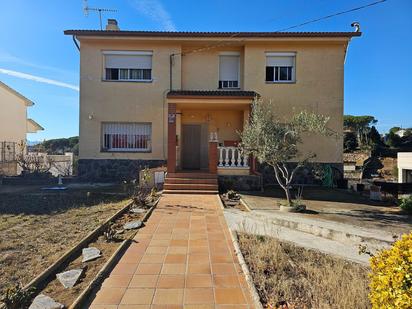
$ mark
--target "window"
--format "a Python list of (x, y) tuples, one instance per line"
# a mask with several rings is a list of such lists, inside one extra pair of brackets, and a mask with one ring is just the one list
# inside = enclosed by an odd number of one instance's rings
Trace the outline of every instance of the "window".
[(102, 123), (102, 149), (105, 151), (151, 151), (151, 124), (147, 123)]
[(218, 85), (219, 89), (230, 88), (239, 88), (239, 69), (240, 57), (239, 53), (235, 52), (226, 52), (220, 54), (219, 59), (219, 83)]
[(147, 52), (109, 51), (103, 52), (105, 60), (105, 80), (136, 81), (152, 81), (152, 52)]
[(274, 82), (278, 83), (287, 82), (295, 82), (295, 53), (266, 53), (266, 82)]

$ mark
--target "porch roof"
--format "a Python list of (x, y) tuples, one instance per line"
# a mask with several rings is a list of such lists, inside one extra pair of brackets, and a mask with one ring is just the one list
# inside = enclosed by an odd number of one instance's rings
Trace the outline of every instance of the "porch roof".
[(218, 98), (222, 99), (224, 98), (228, 98), (235, 99), (233, 98), (248, 99), (252, 99), (260, 95), (254, 91), (234, 90), (172, 90), (167, 93), (167, 98), (213, 98), (211, 99)]

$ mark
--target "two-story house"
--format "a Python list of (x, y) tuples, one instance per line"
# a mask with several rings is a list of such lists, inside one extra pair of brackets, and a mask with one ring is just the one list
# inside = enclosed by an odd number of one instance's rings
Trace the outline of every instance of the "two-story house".
[[(248, 120), (252, 101), (258, 96), (265, 100), (272, 100), (279, 115), (286, 118), (303, 109), (330, 116), (330, 127), (337, 132), (343, 132), (343, 102), (344, 64), (349, 41), (353, 36), (360, 36), (361, 32), (186, 32), (120, 31), (115, 20), (110, 20), (106, 30), (66, 30), (65, 35), (71, 35), (80, 51), (80, 145), (79, 176), (87, 178), (128, 178), (141, 166), (155, 166), (166, 164), (169, 177), (180, 177), (184, 171), (201, 171), (205, 174), (220, 175), (249, 175), (254, 167), (250, 159), (242, 157), (236, 147), (239, 140), (238, 131), (242, 130), (244, 122)], [(317, 153), (316, 161), (322, 164), (329, 164), (342, 169), (342, 137), (316, 137), (307, 136), (302, 151), (313, 151)], [(181, 184), (181, 188), (189, 188)]]
[(27, 107), (34, 106), (33, 102), (12, 88), (0, 81), (0, 164), (0, 173), (3, 173), (7, 175), (15, 175), (20, 173), (16, 161), (16, 154), (23, 148), (25, 148), (26, 137), (27, 133), (36, 133), (37, 131), (44, 130), (37, 122), (32, 119), (27, 117)]

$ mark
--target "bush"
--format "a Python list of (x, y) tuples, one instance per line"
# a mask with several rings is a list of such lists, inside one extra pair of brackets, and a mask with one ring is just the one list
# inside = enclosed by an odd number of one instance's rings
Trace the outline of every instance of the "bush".
[(412, 213), (412, 196), (409, 196), (409, 197), (401, 199), (399, 205), (401, 209), (407, 212)]
[(412, 300), (412, 232), (408, 235), (403, 235), (401, 239), (395, 242), (393, 246), (389, 249), (380, 251), (377, 255), (371, 258), (371, 266), (372, 272), (370, 275), (370, 290), (369, 297), (372, 304), (372, 308), (402, 309), (411, 308)]

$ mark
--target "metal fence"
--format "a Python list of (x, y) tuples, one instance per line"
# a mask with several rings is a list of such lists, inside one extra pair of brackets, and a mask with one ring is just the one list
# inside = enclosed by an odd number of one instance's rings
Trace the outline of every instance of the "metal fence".
[(6, 163), (15, 162), (16, 160), (16, 153), (17, 143), (15, 142), (10, 142), (0, 141), (0, 163)]

